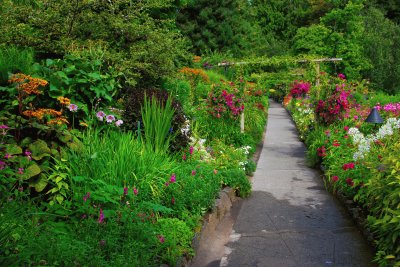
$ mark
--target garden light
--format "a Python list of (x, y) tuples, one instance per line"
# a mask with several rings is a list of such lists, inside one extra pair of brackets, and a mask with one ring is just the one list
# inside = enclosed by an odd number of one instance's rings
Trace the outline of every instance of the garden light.
[(370, 123), (380, 124), (383, 123), (383, 120), (379, 114), (376, 108), (375, 107), (373, 108), (372, 109), (370, 113), (365, 121), (365, 122)]

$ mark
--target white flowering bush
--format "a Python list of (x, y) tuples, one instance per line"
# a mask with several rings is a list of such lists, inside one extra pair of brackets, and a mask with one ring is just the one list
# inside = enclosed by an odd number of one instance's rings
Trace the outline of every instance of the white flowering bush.
[(372, 134), (365, 136), (360, 132), (358, 128), (349, 128), (348, 134), (352, 137), (353, 143), (358, 147), (357, 151), (353, 155), (354, 160), (362, 159), (369, 153), (372, 143), (382, 139), (387, 136), (393, 135), (394, 131), (400, 129), (400, 119), (393, 118), (389, 118), (386, 123), (382, 126), (380, 128), (376, 134)]

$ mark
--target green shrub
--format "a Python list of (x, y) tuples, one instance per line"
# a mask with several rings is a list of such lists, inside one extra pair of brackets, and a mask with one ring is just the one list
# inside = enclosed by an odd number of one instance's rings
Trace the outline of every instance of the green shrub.
[(5, 46), (1, 44), (0, 49), (0, 86), (6, 85), (10, 74), (18, 72), (28, 74), (32, 74), (34, 61), (34, 55), (33, 50), (28, 48), (22, 49), (12, 45)]

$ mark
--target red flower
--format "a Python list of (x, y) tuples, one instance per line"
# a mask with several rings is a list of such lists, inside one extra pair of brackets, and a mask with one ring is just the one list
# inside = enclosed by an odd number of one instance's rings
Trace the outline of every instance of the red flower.
[(339, 179), (339, 177), (337, 176), (333, 176), (332, 179), (333, 182), (337, 182)]
[(353, 178), (346, 178), (346, 184), (352, 187), (353, 185), (354, 187), (354, 183), (352, 179)]

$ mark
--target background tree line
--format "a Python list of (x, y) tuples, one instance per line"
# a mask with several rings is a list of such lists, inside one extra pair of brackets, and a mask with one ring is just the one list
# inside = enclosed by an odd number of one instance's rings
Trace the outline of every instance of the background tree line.
[(197, 55), (210, 55), (221, 54), (236, 58), (265, 56), (309, 54), (326, 57), (343, 57), (343, 62), (330, 66), (330, 70), (336, 72), (344, 72), (351, 78), (367, 78), (374, 88), (394, 93), (400, 89), (400, 2), (393, 0), (388, 1), (378, 0), (367, 1), (363, 0), (278, 0), (274, 1), (260, 0), (152, 0), (143, 1), (123, 0), (76, 0), (72, 1), (38, 0), (5, 0), (0, 3), (1, 31), (0, 44), (4, 46), (33, 47), (38, 57), (60, 57), (69, 53), (78, 53), (85, 48), (97, 50), (107, 63), (116, 67), (125, 75), (124, 80), (131, 86), (138, 87), (156, 84), (164, 77), (176, 72), (177, 68), (188, 63), (191, 53)]

